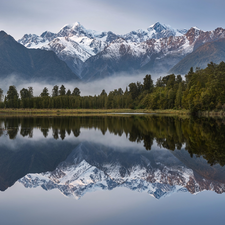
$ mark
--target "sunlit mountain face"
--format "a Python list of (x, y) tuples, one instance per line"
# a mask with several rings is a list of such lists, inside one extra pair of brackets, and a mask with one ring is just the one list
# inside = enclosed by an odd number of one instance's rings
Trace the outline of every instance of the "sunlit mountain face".
[(219, 120), (199, 118), (187, 118), (155, 116), (109, 116), (93, 117), (89, 116), (71, 117), (29, 117), (25, 118), (19, 117), (1, 117), (0, 122), (0, 190), (4, 191), (14, 185), (17, 181), (27, 188), (41, 187), (45, 190), (59, 190), (64, 196), (72, 196), (78, 199), (87, 193), (99, 190), (112, 190), (122, 187), (133, 191), (146, 193), (158, 199), (179, 192), (188, 192), (192, 194), (196, 194), (206, 189), (220, 194), (225, 190), (224, 162), (225, 164), (224, 145), (225, 124), (223, 120)]

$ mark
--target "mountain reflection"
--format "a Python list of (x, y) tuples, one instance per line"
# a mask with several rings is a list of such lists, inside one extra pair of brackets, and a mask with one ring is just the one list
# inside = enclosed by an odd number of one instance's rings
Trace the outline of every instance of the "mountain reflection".
[(76, 147), (70, 154), (65, 161), (61, 162), (54, 171), (38, 174), (29, 174), (18, 181), (28, 188), (34, 188), (39, 186), (46, 190), (59, 189), (65, 196), (73, 196), (78, 199), (88, 192), (92, 192), (98, 190), (111, 190), (120, 187), (124, 187), (134, 191), (144, 192), (158, 199), (176, 192), (189, 192), (193, 194), (205, 190), (209, 190), (221, 193), (225, 192), (225, 174), (224, 168), (218, 165), (212, 167), (202, 158), (192, 157), (184, 150), (177, 150), (173, 151), (163, 150), (141, 151), (134, 152), (124, 151), (121, 149), (94, 143), (84, 142)]
[[(207, 189), (220, 193), (225, 192), (225, 153), (224, 142), (225, 128), (224, 121), (205, 118), (186, 118), (167, 116), (152, 116), (111, 116), (93, 117), (89, 116), (71, 117), (55, 117), (50, 118), (28, 117), (24, 118), (16, 117), (10, 117), (0, 118), (0, 190), (4, 191), (18, 180), (26, 187), (36, 187), (41, 186), (44, 190), (59, 189), (64, 195), (79, 198), (86, 193), (97, 189), (110, 190), (119, 187), (124, 187), (141, 192), (145, 192), (157, 198), (176, 192), (184, 192), (197, 193)], [(100, 141), (109, 135), (112, 140), (115, 135), (121, 140), (130, 140), (122, 146), (120, 140), (116, 146), (109, 143), (104, 144)], [(100, 130), (102, 134), (94, 141), (89, 138), (94, 133), (89, 130)], [(38, 141), (34, 140), (37, 129), (42, 134)], [(86, 128), (85, 139), (79, 139), (83, 131)], [(135, 142), (144, 149), (138, 150)]]

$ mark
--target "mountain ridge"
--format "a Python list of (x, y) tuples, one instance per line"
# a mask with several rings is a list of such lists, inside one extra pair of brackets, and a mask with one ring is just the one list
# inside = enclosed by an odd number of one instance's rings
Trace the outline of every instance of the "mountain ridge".
[(221, 39), (219, 39), (215, 41), (206, 43), (195, 50), (184, 58), (169, 71), (170, 73), (179, 74), (185, 74), (189, 71), (192, 66), (195, 70), (195, 68), (199, 68), (203, 69), (207, 67), (207, 65), (211, 62), (218, 64), (222, 61), (225, 61), (225, 38)]
[(48, 51), (40, 49), (28, 49), (22, 45), (16, 42), (14, 38), (3, 31), (0, 31), (0, 76), (4, 78), (8, 75), (15, 73), (20, 75), (20, 77), (28, 80), (32, 79), (59, 80), (72, 80), (70, 79), (78, 80), (78, 77), (70, 70), (65, 62), (60, 60), (57, 56), (53, 51)]

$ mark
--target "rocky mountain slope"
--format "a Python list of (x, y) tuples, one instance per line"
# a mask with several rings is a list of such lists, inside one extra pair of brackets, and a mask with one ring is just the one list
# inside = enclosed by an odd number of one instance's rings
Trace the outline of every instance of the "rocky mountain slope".
[(28, 80), (34, 79), (39, 80), (37, 79), (54, 80), (78, 80), (78, 78), (69, 68), (65, 62), (59, 59), (53, 51), (49, 51), (38, 49), (28, 49), (14, 40), (11, 36), (7, 34), (3, 31), (0, 31), (0, 77), (3, 78), (10, 74), (19, 74), (21, 78)]
[(211, 42), (206, 43), (201, 46), (191, 53), (189, 54), (185, 57), (177, 64), (170, 70), (170, 73), (181, 74), (187, 74), (190, 69), (192, 66), (195, 70), (196, 67), (202, 68), (206, 68), (209, 62), (213, 62), (218, 64), (222, 61), (225, 61), (225, 39), (223, 38), (218, 40)]
[[(146, 152), (135, 151), (135, 153), (131, 153), (130, 150), (115, 149), (98, 144), (83, 142), (70, 154), (64, 162), (60, 163), (58, 167), (52, 172), (48, 172), (39, 174), (29, 174), (19, 180), (25, 187), (34, 188), (40, 186), (46, 190), (59, 189), (65, 196), (73, 196), (76, 198), (80, 198), (88, 192), (92, 192), (98, 190), (111, 190), (118, 187), (125, 187), (133, 191), (144, 192), (158, 199), (179, 191), (185, 192), (189, 191), (190, 193), (195, 194), (204, 190), (211, 190), (220, 193), (225, 192), (225, 184), (224, 180), (219, 182), (215, 179), (215, 174), (220, 173), (223, 169), (217, 166), (210, 170), (210, 166), (202, 158), (196, 168), (202, 167), (201, 175), (195, 171), (195, 165), (191, 169), (183, 162), (179, 159), (190, 157), (189, 161), (195, 164), (189, 154), (184, 150), (178, 150), (178, 157), (172, 152), (166, 150), (158, 151), (151, 150), (150, 152)], [(212, 179), (208, 179), (212, 173)]]

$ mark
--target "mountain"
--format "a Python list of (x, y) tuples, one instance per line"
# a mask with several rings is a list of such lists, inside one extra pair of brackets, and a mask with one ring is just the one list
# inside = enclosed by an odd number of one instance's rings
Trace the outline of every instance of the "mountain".
[[(88, 192), (92, 192), (98, 190), (111, 190), (118, 187), (124, 187), (133, 191), (144, 192), (158, 199), (172, 194), (176, 192), (188, 192), (195, 194), (204, 190), (211, 190), (220, 193), (225, 192), (225, 179), (217, 181), (216, 174), (224, 173), (224, 169), (220, 166), (216, 166), (211, 169), (210, 165), (204, 159), (200, 159), (196, 157), (191, 158), (188, 152), (184, 150), (178, 150), (174, 153), (167, 150), (152, 150), (149, 152), (136, 151), (132, 152), (132, 149), (124, 149), (108, 147), (100, 144), (91, 143), (87, 142), (83, 142), (74, 149), (65, 161), (61, 162), (54, 171), (38, 174), (29, 174), (19, 180), (26, 188), (33, 188), (41, 186), (45, 190), (57, 189), (66, 196), (73, 196), (79, 199)], [(189, 167), (179, 159), (188, 159)], [(196, 165), (195, 161), (202, 162)], [(196, 169), (200, 170), (199, 174)]]
[(192, 27), (185, 35), (158, 39), (151, 39), (145, 42), (137, 43), (129, 42), (121, 38), (114, 41), (100, 53), (88, 59), (85, 63), (82, 74), (82, 78), (86, 80), (91, 80), (109, 76), (115, 73), (123, 72), (136, 73), (139, 71), (156, 74), (168, 72), (171, 68), (179, 62), (186, 56), (205, 43), (221, 39), (225, 37), (225, 30), (221, 28), (217, 28), (215, 31), (207, 32), (202, 31), (197, 28)]
[[(194, 52), (203, 45), (225, 38), (225, 30), (222, 28), (218, 28), (212, 31), (203, 31), (195, 26), (188, 30), (184, 29), (174, 29), (167, 25), (163, 25), (158, 22), (145, 29), (141, 29), (122, 35), (115, 34), (111, 32), (99, 32), (85, 29), (79, 22), (72, 25), (66, 25), (57, 33), (45, 32), (39, 36), (35, 35), (24, 35), (18, 42), (29, 48), (39, 48), (54, 51), (61, 60), (65, 61), (72, 71), (78, 75), (82, 81), (90, 81), (107, 77), (120, 73), (138, 74), (139, 72), (157, 74), (166, 73), (169, 71), (176, 71), (171, 69), (180, 62), (178, 71), (185, 71), (195, 64), (195, 60), (187, 60), (190, 62), (186, 64), (185, 57)], [(214, 61), (223, 58), (221, 55), (217, 56), (213, 53), (207, 58), (203, 50), (197, 52), (197, 58), (205, 56), (204, 62), (195, 65), (204, 65), (207, 60)], [(208, 49), (213, 48), (209, 51), (214, 51), (215, 46), (208, 45)], [(183, 66), (186, 68), (182, 70)]]
[[(125, 41), (131, 45), (136, 44), (140, 44), (141, 42), (146, 41), (153, 38), (155, 39), (164, 38), (172, 36), (180, 36), (186, 33), (188, 31), (186, 29), (180, 30), (174, 29), (166, 25), (163, 25), (158, 22), (148, 28), (144, 30), (139, 29), (139, 30), (130, 32), (130, 33), (123, 35), (117, 35), (110, 31), (108, 32), (99, 32), (85, 29), (80, 23), (76, 22), (75, 24), (71, 25), (66, 25), (57, 33), (53, 33), (46, 31), (39, 36), (34, 34), (25, 34), (18, 42), (28, 48), (39, 48), (54, 51), (61, 60), (65, 61), (72, 71), (80, 76), (80, 78), (86, 80), (82, 76), (89, 77), (93, 77), (93, 74), (86, 75), (83, 71), (92, 70), (92, 68), (88, 68), (89, 64), (93, 61), (91, 60), (86, 63), (86, 61), (94, 56), (96, 56), (104, 51), (106, 47), (111, 47), (111, 43), (118, 43), (121, 39)], [(111, 74), (119, 70), (113, 66), (113, 68), (109, 70)], [(126, 72), (128, 72), (127, 67), (131, 67), (129, 62), (126, 68), (124, 68)], [(135, 47), (136, 51), (141, 51), (138, 45)], [(101, 62), (104, 66), (109, 62), (103, 61)], [(120, 62), (116, 67), (120, 67)], [(132, 70), (136, 70), (136, 68), (132, 68)], [(115, 51), (114, 55), (118, 53)], [(102, 74), (101, 71), (98, 72)], [(102, 77), (100, 74), (100, 79)]]
[(78, 78), (68, 67), (65, 62), (61, 61), (53, 51), (49, 51), (38, 49), (28, 49), (14, 40), (11, 36), (7, 34), (3, 31), (0, 31), (0, 77), (3, 78), (10, 74), (15, 73), (20, 75), (20, 77), (28, 80), (33, 79), (39, 80), (37, 79), (54, 80), (77, 80)]
[(225, 38), (223, 38), (218, 40), (211, 42), (206, 43), (201, 46), (191, 53), (184, 58), (170, 70), (170, 73), (179, 74), (187, 74), (191, 67), (195, 68), (198, 67), (202, 69), (206, 68), (209, 62), (213, 62), (219, 64), (221, 61), (225, 61)]
[(37, 48), (54, 51), (61, 60), (65, 61), (72, 71), (77, 74), (80, 75), (82, 68), (84, 62), (90, 57), (97, 54), (104, 49), (107, 45), (107, 43), (117, 38), (117, 36), (111, 32), (98, 32), (90, 30), (85, 29), (81, 24), (76, 22), (74, 25), (66, 25), (57, 33), (52, 33), (47, 31), (43, 33), (39, 36), (34, 34), (25, 34), (18, 42), (28, 48)]

